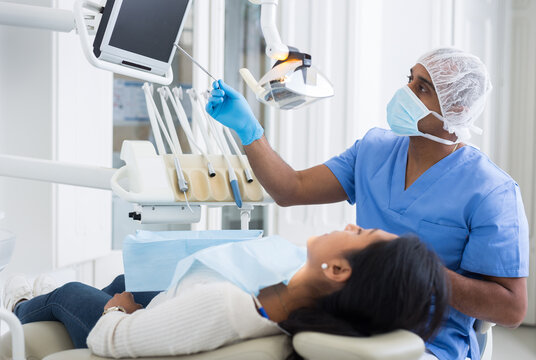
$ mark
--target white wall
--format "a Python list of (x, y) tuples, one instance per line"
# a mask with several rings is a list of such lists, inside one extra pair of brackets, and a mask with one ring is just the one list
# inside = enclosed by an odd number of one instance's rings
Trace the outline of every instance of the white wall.
[[(96, 68), (89, 64), (82, 52), (80, 38), (75, 32), (67, 33), (54, 33), (52, 45), (55, 61), (51, 70), (53, 75), (52, 89), (56, 96), (53, 117), (54, 131), (52, 135), (53, 153), (53, 160), (108, 167), (112, 167), (113, 99), (113, 74)], [(110, 191), (83, 188), (73, 186), (59, 185), (55, 194), (56, 230), (55, 237), (57, 258), (54, 266), (61, 267), (78, 263), (106, 255), (111, 251), (111, 240), (112, 203)], [(60, 8), (71, 9), (73, 2), (69, 0), (57, 1)]]
[(500, 121), (504, 121), (507, 131), (497, 134), (497, 143), (504, 138), (508, 151), (503, 155), (506, 160), (506, 169), (519, 184), (521, 189), (530, 229), (531, 249), (531, 264), (529, 282), (529, 308), (527, 313), (526, 322), (536, 326), (536, 238), (534, 232), (536, 224), (536, 147), (534, 141), (536, 134), (536, 10), (536, 1), (528, 0), (518, 0), (507, 3), (505, 25), (506, 41), (510, 44), (510, 48), (503, 55), (503, 60), (508, 66), (501, 79), (508, 88), (507, 97), (509, 105)]
[[(77, 34), (60, 34), (39, 30), (0, 26), (0, 153), (111, 167), (112, 133), (112, 74), (92, 68), (83, 57)], [(110, 192), (43, 183), (17, 179), (0, 178), (0, 206), (6, 213), (6, 219), (0, 226), (14, 232), (17, 237), (16, 248), (11, 262), (2, 276), (10, 272), (20, 272), (34, 274), (62, 269), (69, 265), (78, 264), (76, 269), (82, 269), (90, 262), (90, 274), (94, 273), (92, 259), (109, 254), (111, 244), (111, 196)], [(24, 3), (42, 6), (72, 8), (72, 0), (50, 1), (32, 0)]]
[[(450, 45), (450, 17), (452, 6), (450, 1), (411, 0), (402, 2), (397, 0), (369, 1), (342, 0), (329, 2), (318, 0), (289, 0), (280, 3), (280, 30), (283, 41), (311, 54), (313, 63), (332, 81), (335, 91), (334, 97), (293, 112), (281, 112), (276, 115), (277, 136), (274, 146), (285, 160), (296, 169), (307, 168), (321, 163), (349, 147), (369, 129), (376, 126), (387, 127), (385, 116), (385, 107), (395, 91), (408, 82), (406, 77), (420, 55), (434, 47)], [(276, 209), (275, 232), (302, 244), (309, 236), (343, 227), (346, 223), (355, 222), (355, 209), (344, 203), (337, 204)]]
[[(36, 157), (50, 159), (53, 153), (52, 140), (53, 129), (52, 118), (54, 97), (50, 87), (52, 80), (51, 69), (53, 65), (52, 46), (52, 33), (34, 30), (0, 26), (0, 152), (6, 154)], [(4, 194), (0, 200), (0, 206), (6, 213), (6, 219), (0, 225), (14, 232), (18, 238), (13, 258), (15, 262), (9, 269), (16, 271), (41, 272), (53, 267), (53, 253), (50, 245), (53, 235), (53, 228), (51, 208), (54, 185), (24, 180), (0, 178), (0, 188)], [(24, 3), (38, 3), (44, 6), (51, 6), (53, 1), (27, 1)]]

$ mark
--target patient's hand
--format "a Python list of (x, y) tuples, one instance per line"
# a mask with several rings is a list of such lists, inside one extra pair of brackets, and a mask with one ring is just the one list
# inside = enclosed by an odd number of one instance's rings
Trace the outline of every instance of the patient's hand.
[(121, 306), (125, 309), (128, 314), (130, 314), (142, 308), (142, 305), (135, 303), (132, 293), (128, 292), (124, 292), (120, 294), (115, 294), (107, 303), (104, 308), (104, 310), (114, 306)]

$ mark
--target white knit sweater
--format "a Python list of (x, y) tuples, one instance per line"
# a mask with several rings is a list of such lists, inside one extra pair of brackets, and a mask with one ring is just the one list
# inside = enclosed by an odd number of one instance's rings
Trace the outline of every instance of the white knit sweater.
[(280, 333), (276, 323), (261, 317), (258, 313), (251, 295), (207, 270), (196, 269), (192, 275), (185, 277), (176, 291), (162, 293), (153, 299), (146, 309), (139, 310), (130, 315), (119, 312), (111, 312), (101, 317), (87, 338), (87, 345), (94, 354), (105, 357), (132, 357), (178, 355), (211, 350), (243, 339), (267, 336)]

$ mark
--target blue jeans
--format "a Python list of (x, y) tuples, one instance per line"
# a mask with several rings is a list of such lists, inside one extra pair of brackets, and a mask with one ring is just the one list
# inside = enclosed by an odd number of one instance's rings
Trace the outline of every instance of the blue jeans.
[[(105, 305), (115, 294), (125, 291), (124, 275), (120, 275), (108, 286), (100, 290), (79, 282), (68, 283), (47, 294), (39, 296), (27, 301), (22, 302), (14, 308), (14, 313), (23, 324), (42, 321), (59, 321), (65, 326), (75, 348), (87, 348), (86, 340), (89, 333), (101, 316)], [(145, 307), (159, 292), (139, 292), (133, 294), (135, 301)]]

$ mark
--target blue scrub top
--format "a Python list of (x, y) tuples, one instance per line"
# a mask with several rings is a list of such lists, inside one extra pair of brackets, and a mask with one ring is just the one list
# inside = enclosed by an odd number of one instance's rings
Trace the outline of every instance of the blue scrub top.
[[(528, 259), (529, 253), (528, 226), (519, 188), (512, 178), (498, 167), (485, 155), (471, 146), (465, 146), (439, 161), (418, 178), (408, 189), (404, 190), (409, 137), (401, 137), (388, 130), (374, 128), (345, 152), (324, 163), (334, 174), (345, 190), (350, 204), (356, 204), (356, 223), (365, 228), (379, 228), (398, 235), (413, 233), (434, 250), (449, 269), (465, 276), (479, 278), (479, 274), (501, 277), (528, 277)], [(465, 315), (451, 307), (446, 322), (438, 334), (426, 347), (440, 359), (479, 359), (480, 355), (473, 326), (474, 318)]]

